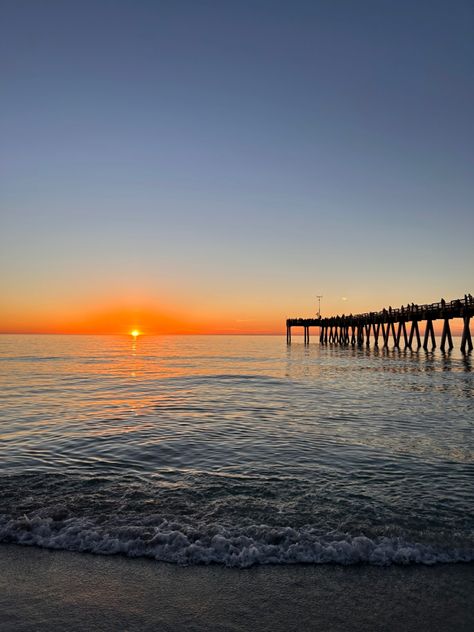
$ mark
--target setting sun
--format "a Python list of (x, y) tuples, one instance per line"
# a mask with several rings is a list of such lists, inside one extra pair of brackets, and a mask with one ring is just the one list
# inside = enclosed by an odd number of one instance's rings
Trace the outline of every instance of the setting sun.
[(141, 333), (139, 330), (135, 329), (130, 332), (130, 335), (134, 337), (135, 338), (142, 334)]

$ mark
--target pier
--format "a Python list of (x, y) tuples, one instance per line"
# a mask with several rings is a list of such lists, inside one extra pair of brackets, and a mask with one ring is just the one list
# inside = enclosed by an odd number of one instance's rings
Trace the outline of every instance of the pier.
[[(290, 318), (286, 320), (287, 334), (287, 343), (291, 344), (292, 327), (304, 327), (304, 344), (309, 344), (311, 327), (319, 327), (319, 343), (324, 344), (370, 346), (372, 340), (375, 347), (379, 347), (379, 340), (385, 349), (391, 345), (395, 348), (435, 350), (436, 344), (433, 322), (437, 320), (443, 320), (443, 326), (440, 345), (442, 351), (454, 349), (450, 325), (450, 321), (455, 318), (463, 319), (463, 326), (460, 349), (463, 354), (474, 349), (470, 329), (470, 321), (474, 314), (474, 298), (469, 294), (463, 298), (423, 305), (410, 304), (394, 309), (390, 307), (377, 312), (372, 312), (354, 315), (341, 315), (324, 318)], [(425, 323), (423, 342), (420, 331), (420, 323)]]

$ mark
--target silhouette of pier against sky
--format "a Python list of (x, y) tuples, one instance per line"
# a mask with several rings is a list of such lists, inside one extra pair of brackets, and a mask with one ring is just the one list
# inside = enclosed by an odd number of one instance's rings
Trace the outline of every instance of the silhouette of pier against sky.
[[(436, 303), (420, 305), (412, 303), (395, 309), (391, 307), (385, 308), (378, 312), (372, 312), (354, 315), (339, 315), (326, 318), (287, 318), (287, 343), (291, 344), (292, 327), (304, 327), (304, 343), (309, 345), (310, 327), (319, 327), (319, 340), (321, 344), (331, 344), (369, 346), (372, 340), (375, 347), (379, 346), (379, 337), (383, 347), (388, 348), (391, 337), (393, 348), (413, 349), (414, 345), (418, 349), (432, 350), (436, 348), (436, 340), (432, 321), (444, 320), (440, 346), (441, 351), (453, 349), (450, 321), (455, 318), (460, 318), (464, 321), (460, 347), (462, 354), (473, 350), (473, 345), (470, 330), (470, 321), (474, 313), (474, 299), (470, 293), (462, 298), (447, 302), (443, 299)], [(426, 322), (422, 344), (419, 324)]]

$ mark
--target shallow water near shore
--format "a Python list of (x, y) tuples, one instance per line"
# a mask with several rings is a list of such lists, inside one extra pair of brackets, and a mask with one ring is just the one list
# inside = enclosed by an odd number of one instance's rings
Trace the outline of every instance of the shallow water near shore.
[(472, 510), (474, 395), (471, 357), (455, 351), (448, 354), (300, 344), (297, 339), (289, 348), (282, 337), (175, 336), (171, 337), (0, 336), (0, 480), (0, 541), (101, 554), (118, 553), (189, 565), (214, 563), (238, 567), (266, 564), (320, 563), (388, 565), (470, 561), (474, 559), (473, 515)]

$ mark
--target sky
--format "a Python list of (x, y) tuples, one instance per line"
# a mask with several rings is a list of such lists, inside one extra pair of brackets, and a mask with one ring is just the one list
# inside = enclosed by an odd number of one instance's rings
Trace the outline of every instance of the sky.
[(319, 294), (323, 315), (365, 312), (391, 305), (449, 300), (474, 291), (474, 75), (474, 4), (469, 0), (296, 0), (281, 2), (277, 0), (2, 0), (0, 9), (0, 332), (124, 333), (135, 327), (146, 333), (277, 333), (283, 331), (286, 317), (315, 316)]

